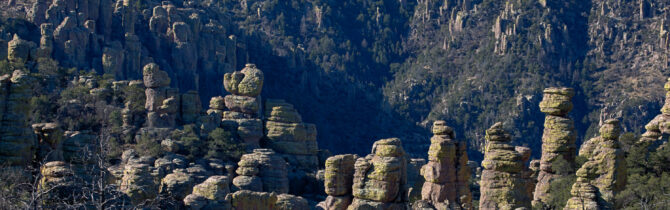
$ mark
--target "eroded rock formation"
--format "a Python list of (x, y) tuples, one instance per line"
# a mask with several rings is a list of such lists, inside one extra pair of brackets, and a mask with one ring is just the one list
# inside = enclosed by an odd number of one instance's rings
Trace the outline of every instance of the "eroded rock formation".
[(267, 140), (267, 147), (271, 148), (279, 153), (294, 167), (305, 170), (312, 170), (318, 167), (318, 145), (316, 139), (317, 133), (315, 124), (303, 123), (300, 114), (294, 109), (293, 105), (281, 100), (268, 99), (265, 104), (266, 121), (265, 124), (265, 133)]
[(31, 160), (37, 146), (36, 139), (28, 122), (28, 118), (31, 110), (29, 104), (32, 93), (31, 87), (33, 80), (29, 75), (16, 69), (11, 76), (9, 74), (0, 76), (0, 105), (0, 145), (0, 162), (9, 166), (24, 166)]
[(589, 209), (613, 209), (616, 194), (624, 189), (626, 182), (626, 164), (623, 150), (620, 149), (619, 136), (621, 128), (618, 120), (610, 119), (604, 122), (600, 129), (600, 136), (587, 140), (579, 151), (579, 155), (588, 159), (576, 173), (578, 178), (571, 191), (572, 197), (568, 202), (565, 209), (580, 209), (584, 208)]
[(238, 166), (237, 172), (238, 176), (233, 179), (233, 183), (239, 190), (247, 190), (261, 192), (265, 192), (288, 193), (289, 187), (287, 164), (280, 156), (270, 149), (255, 149), (252, 153), (246, 154), (242, 156)]
[(325, 191), (328, 196), (325, 201), (320, 202), (317, 206), (325, 210), (344, 210), (351, 204), (352, 198), (352, 188), (355, 168), (354, 167), (355, 162), (358, 157), (357, 155), (349, 154), (339, 155), (330, 157), (325, 161), (324, 183)]
[(220, 112), (215, 110), (222, 110), (224, 106), (231, 111), (220, 111), (222, 115), (223, 124), (236, 129), (238, 134), (246, 145), (248, 151), (259, 147), (259, 142), (263, 135), (263, 124), (260, 118), (260, 111), (261, 103), (260, 94), (262, 90), (263, 82), (264, 77), (262, 71), (257, 68), (254, 64), (247, 64), (243, 70), (224, 74), (224, 89), (233, 95), (224, 96), (222, 102), (220, 98), (210, 100), (210, 110), (215, 113)]
[[(575, 147), (576, 134), (573, 121), (568, 116), (569, 111), (573, 108), (571, 99), (574, 95), (574, 90), (571, 88), (548, 88), (544, 90), (544, 95), (543, 99), (540, 103), (540, 110), (546, 114), (542, 142), (542, 153), (536, 187), (535, 186), (533, 205), (543, 206), (547, 202), (551, 192), (550, 185), (553, 180), (574, 173), (574, 162), (576, 154), (576, 145)], [(555, 161), (566, 161), (570, 167), (569, 171), (565, 171), (560, 174), (551, 166)]]
[(453, 129), (446, 125), (446, 121), (434, 121), (432, 129), (434, 135), (431, 139), (431, 145), (428, 154), (428, 163), (421, 168), (421, 174), (426, 178), (421, 192), (424, 208), (445, 209), (472, 209), (472, 196), (469, 189), (470, 169), (467, 164), (468, 163), (466, 147), (464, 142), (459, 142), (454, 139)]
[(486, 131), (486, 136), (487, 144), (485, 148), (485, 153), (482, 165), (484, 169), (481, 176), (480, 189), (481, 193), (479, 207), (481, 209), (504, 209), (531, 208), (531, 195), (528, 190), (528, 179), (523, 174), (525, 166), (523, 161), (524, 155), (518, 152), (514, 146), (510, 145), (511, 138), (510, 134), (503, 130), (502, 123), (496, 123)]

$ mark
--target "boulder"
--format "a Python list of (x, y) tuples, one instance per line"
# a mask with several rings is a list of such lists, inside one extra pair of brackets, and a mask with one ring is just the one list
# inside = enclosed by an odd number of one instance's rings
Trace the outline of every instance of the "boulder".
[(246, 64), (245, 68), (240, 71), (238, 71), (231, 73), (226, 73), (224, 76), (224, 89), (234, 95), (254, 97), (260, 95), (262, 88), (263, 84), (264, 76), (263, 72), (258, 69), (254, 64)]

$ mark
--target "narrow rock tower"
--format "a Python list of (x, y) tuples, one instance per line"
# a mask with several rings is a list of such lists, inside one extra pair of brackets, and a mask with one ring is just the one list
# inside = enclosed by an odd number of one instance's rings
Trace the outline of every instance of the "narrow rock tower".
[(511, 140), (510, 134), (503, 130), (502, 123), (498, 122), (486, 131), (486, 136), (487, 144), (485, 148), (485, 155), (482, 164), (484, 169), (481, 176), (480, 189), (481, 193), (479, 207), (481, 209), (504, 209), (531, 208), (531, 196), (527, 190), (528, 180), (523, 174), (525, 166), (523, 161), (524, 157), (515, 147), (509, 144)]
[[(533, 206), (542, 206), (546, 203), (551, 192), (550, 185), (552, 181), (563, 176), (568, 175), (574, 172), (574, 162), (576, 150), (575, 142), (576, 138), (576, 134), (573, 121), (566, 115), (572, 110), (573, 106), (571, 99), (574, 95), (574, 90), (571, 88), (546, 88), (544, 92), (543, 100), (539, 104), (540, 110), (546, 114), (542, 139), (542, 154), (540, 162), (540, 168), (534, 193)], [(561, 176), (553, 167), (552, 164), (561, 159), (567, 161), (571, 169)]]
[[(231, 111), (222, 111), (223, 123), (237, 128), (237, 133), (246, 145), (248, 152), (259, 147), (259, 141), (263, 136), (263, 123), (260, 118), (261, 101), (260, 96), (262, 89), (264, 78), (263, 72), (257, 68), (254, 64), (246, 64), (246, 67), (240, 71), (224, 74), (224, 88), (232, 95), (226, 95), (223, 99), (224, 105)], [(210, 108), (223, 108), (220, 99), (211, 99)]]
[(601, 126), (600, 131), (601, 136), (593, 138), (584, 143), (578, 154), (589, 159), (576, 173), (578, 178), (571, 191), (572, 197), (568, 202), (565, 209), (613, 209), (615, 195), (624, 189), (626, 182), (626, 166), (624, 154), (620, 147), (619, 136), (621, 128), (618, 120), (609, 119)]
[(470, 177), (470, 169), (467, 164), (468, 161), (466, 147), (465, 143), (454, 140), (454, 136), (453, 129), (446, 125), (445, 121), (440, 120), (433, 123), (432, 131), (434, 135), (431, 139), (431, 145), (428, 154), (428, 158), (429, 162), (421, 168), (421, 173), (425, 179), (421, 193), (422, 199), (417, 205), (423, 206), (424, 208), (445, 209), (472, 209), (472, 196), (468, 184)]

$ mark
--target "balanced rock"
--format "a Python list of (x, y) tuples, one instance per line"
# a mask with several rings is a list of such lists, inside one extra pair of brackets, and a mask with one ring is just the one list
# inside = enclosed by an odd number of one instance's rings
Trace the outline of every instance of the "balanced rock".
[(515, 147), (509, 144), (511, 137), (502, 127), (502, 123), (496, 123), (491, 128), (487, 129), (485, 137), (487, 141), (484, 158), (482, 165), (484, 169), (481, 176), (480, 189), (481, 194), (479, 208), (484, 209), (504, 209), (531, 208), (531, 196), (527, 190), (527, 179), (521, 174), (524, 170), (523, 155), (516, 151)]
[[(609, 209), (614, 208), (615, 196), (624, 189), (626, 182), (626, 164), (623, 151), (620, 146), (619, 139), (619, 134), (621, 130), (619, 120), (609, 119), (599, 128), (600, 136), (588, 140), (584, 143), (591, 146), (580, 148), (580, 156), (585, 156), (588, 160), (576, 173), (578, 178), (572, 189), (573, 192), (571, 200), (575, 200), (582, 199), (583, 196), (577, 193), (592, 191), (588, 185), (595, 187), (596, 191), (598, 206), (601, 208), (605, 208)], [(576, 209), (582, 207), (574, 203), (569, 202), (565, 209)]]
[[(534, 196), (533, 205), (542, 206), (547, 203), (552, 190), (550, 189), (551, 183), (554, 180), (570, 174), (574, 172), (574, 164), (576, 149), (575, 143), (576, 139), (576, 134), (573, 121), (567, 115), (573, 106), (570, 100), (574, 95), (574, 90), (571, 88), (546, 88), (544, 91), (543, 99), (540, 103), (540, 110), (548, 115), (545, 118), (542, 140), (542, 154), (540, 162), (537, 184), (534, 191)], [(569, 165), (569, 171), (563, 172), (565, 174), (559, 174), (554, 170), (552, 164), (557, 161), (566, 161)]]
[(364, 158), (358, 158), (355, 164), (355, 170), (352, 190), (354, 198), (348, 209), (403, 209), (407, 201), (407, 179), (406, 170), (408, 161), (399, 138), (391, 138), (377, 141), (373, 144), (372, 153)]
[(453, 129), (447, 126), (445, 121), (435, 121), (432, 128), (434, 136), (431, 139), (431, 145), (428, 154), (428, 158), (429, 162), (421, 168), (421, 173), (425, 179), (422, 190), (422, 200), (428, 201), (435, 209), (455, 208), (472, 209), (472, 196), (469, 189), (470, 169), (467, 164), (468, 162), (465, 143), (454, 141)]
[(231, 73), (226, 73), (224, 76), (224, 89), (234, 95), (254, 97), (260, 95), (262, 88), (263, 84), (264, 76), (263, 72), (257, 68), (254, 64), (246, 64), (245, 68), (240, 71), (238, 71)]

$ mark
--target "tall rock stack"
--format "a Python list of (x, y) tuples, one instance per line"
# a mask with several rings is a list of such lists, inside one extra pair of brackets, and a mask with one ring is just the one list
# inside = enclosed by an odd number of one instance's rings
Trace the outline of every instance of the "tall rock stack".
[(166, 72), (159, 69), (158, 65), (154, 63), (148, 63), (143, 70), (143, 78), (144, 82), (146, 99), (145, 107), (147, 111), (147, 123), (148, 127), (165, 128), (173, 128), (176, 124), (176, 114), (178, 111), (178, 96), (176, 90), (169, 88), (170, 78)]
[(330, 157), (325, 161), (324, 183), (325, 191), (328, 196), (325, 201), (318, 204), (319, 207), (325, 210), (345, 210), (351, 204), (352, 198), (352, 192), (353, 178), (355, 169), (354, 166), (355, 162), (358, 157), (357, 155), (349, 154), (339, 155)]
[(30, 162), (37, 146), (37, 142), (31, 127), (28, 123), (28, 119), (30, 112), (30, 99), (32, 95), (32, 83), (33, 79), (25, 73), (17, 70), (11, 75), (0, 75), (0, 144), (4, 146), (0, 146), (0, 162), (9, 166), (24, 166)]
[[(576, 138), (576, 134), (573, 121), (568, 117), (568, 113), (572, 110), (573, 106), (571, 99), (574, 95), (574, 90), (571, 88), (546, 88), (544, 92), (543, 100), (539, 104), (540, 110), (546, 114), (542, 142), (542, 154), (540, 162), (540, 168), (534, 193), (533, 205), (537, 205), (541, 206), (548, 202), (549, 195), (551, 192), (550, 185), (553, 180), (570, 174), (574, 172), (574, 162), (576, 150), (575, 142)], [(553, 169), (552, 164), (561, 158), (570, 164), (570, 171), (559, 174)]]
[(440, 120), (434, 122), (432, 130), (434, 135), (431, 139), (431, 144), (428, 154), (428, 163), (421, 168), (421, 173), (425, 179), (422, 190), (422, 202), (431, 204), (435, 209), (472, 209), (472, 197), (469, 188), (470, 169), (467, 164), (468, 161), (465, 143), (455, 141), (452, 127), (447, 126), (445, 121)]
[(270, 149), (254, 149), (252, 153), (243, 155), (238, 165), (239, 167), (236, 172), (239, 175), (233, 179), (233, 183), (238, 189), (243, 190), (283, 193), (288, 193), (289, 187), (287, 164), (280, 156)]
[(401, 209), (405, 209), (407, 202), (407, 180), (406, 169), (408, 161), (400, 139), (396, 138), (377, 140), (373, 145), (372, 153), (364, 158), (357, 158), (355, 165), (355, 169), (353, 185), (352, 189), (354, 198), (348, 209), (383, 209), (388, 210)]
[[(571, 191), (573, 196), (564, 209), (581, 209), (582, 205), (580, 201), (585, 200), (589, 201), (596, 200), (599, 208), (612, 209), (614, 206), (614, 201), (616, 194), (624, 189), (627, 177), (624, 153), (620, 148), (620, 144), (618, 140), (621, 128), (618, 120), (609, 119), (601, 126), (600, 131), (601, 136), (593, 138), (584, 143), (585, 144), (580, 150), (580, 155), (589, 159), (576, 173), (578, 178)], [(597, 195), (597, 198), (593, 199), (593, 194)], [(589, 208), (594, 205), (588, 205)], [(592, 188), (595, 187), (595, 192)]]
[(639, 141), (642, 143), (649, 144), (649, 146), (656, 146), (665, 141), (658, 141), (662, 138), (667, 138), (662, 134), (670, 134), (670, 125), (666, 122), (670, 122), (670, 79), (669, 77), (666, 83), (665, 82), (664, 88), (666, 91), (666, 95), (665, 102), (661, 110), (661, 114), (657, 115), (655, 118), (645, 125), (646, 132), (642, 134), (642, 136)]
[[(257, 68), (254, 64), (247, 64), (245, 68), (240, 71), (224, 74), (224, 89), (233, 95), (225, 95), (223, 102), (230, 111), (222, 111), (223, 123), (237, 127), (238, 134), (246, 145), (248, 150), (259, 148), (259, 142), (263, 135), (263, 124), (260, 118), (260, 94), (262, 89), (264, 78), (263, 72)], [(220, 100), (215, 100), (210, 101), (210, 110), (220, 108)], [(214, 104), (211, 102), (217, 102)]]
[(496, 123), (486, 131), (486, 136), (487, 144), (485, 148), (485, 153), (482, 165), (484, 169), (481, 176), (480, 189), (481, 193), (479, 207), (481, 209), (504, 209), (531, 208), (531, 196), (527, 190), (527, 181), (523, 175), (524, 168), (523, 155), (517, 151), (515, 147), (509, 144), (511, 137), (502, 127), (502, 123)]
[(317, 133), (315, 124), (303, 123), (300, 114), (294, 109), (293, 105), (281, 100), (268, 99), (266, 102), (265, 111), (266, 115), (265, 132), (267, 139), (267, 147), (271, 148), (281, 154), (291, 165), (304, 170), (312, 170), (318, 167), (318, 145), (316, 139)]
[(40, 123), (36, 124), (33, 124), (32, 127), (37, 137), (39, 148), (38, 146), (37, 161), (43, 161), (47, 160), (50, 161), (63, 160), (62, 142), (64, 133), (60, 128), (60, 124), (56, 123)]

